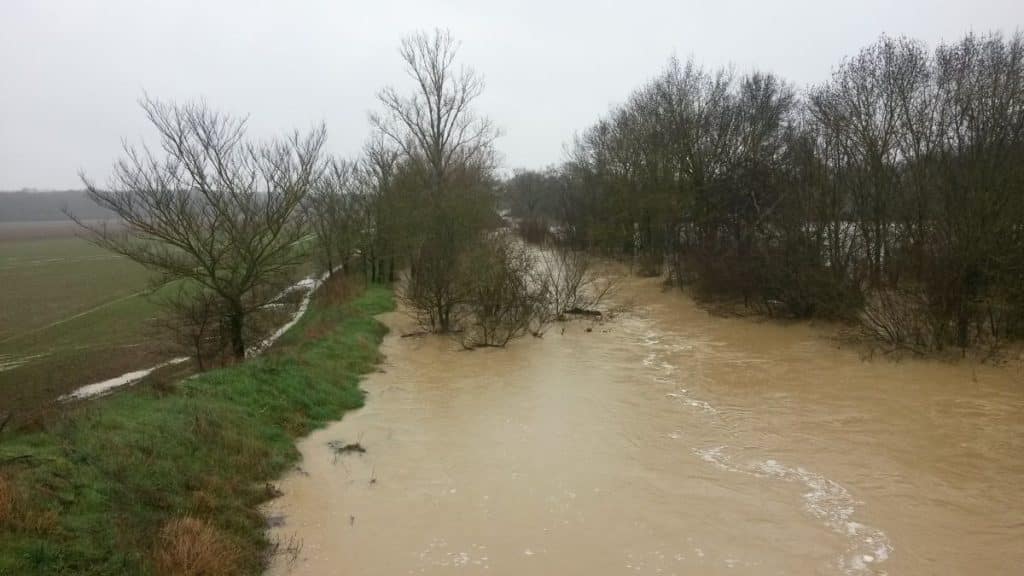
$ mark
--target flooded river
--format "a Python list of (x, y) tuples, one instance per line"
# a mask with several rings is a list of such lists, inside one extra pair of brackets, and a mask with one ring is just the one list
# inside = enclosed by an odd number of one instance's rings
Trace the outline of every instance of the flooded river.
[[(629, 280), (616, 298), (633, 303), (630, 310), (603, 324), (580, 321), (555, 326), (541, 339), (527, 337), (503, 349), (464, 351), (441, 337), (400, 338), (413, 327), (401, 313), (383, 317), (393, 330), (383, 344), (384, 370), (366, 378), (367, 406), (301, 442), (302, 466), (285, 477), (267, 514), (281, 518), (271, 537), (302, 543), (296, 558), (276, 557), (270, 574), (590, 574), (1021, 574), (1024, 569), (1024, 376), (1019, 358), (1005, 368), (920, 361), (865, 360), (815, 327), (712, 317), (676, 291), (664, 293), (656, 280)], [(361, 442), (366, 454), (335, 454), (329, 442)]]

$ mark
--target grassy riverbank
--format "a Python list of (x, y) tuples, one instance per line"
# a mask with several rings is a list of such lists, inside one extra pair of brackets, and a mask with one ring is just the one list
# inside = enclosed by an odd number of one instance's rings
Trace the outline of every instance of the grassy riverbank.
[(256, 507), (274, 495), (271, 481), (297, 460), (294, 439), (362, 404), (363, 395), (358, 386), (360, 375), (370, 371), (378, 360), (377, 348), (386, 330), (373, 316), (394, 307), (390, 289), (373, 286), (340, 305), (337, 290), (327, 286), (302, 321), (280, 340), (274, 352), (238, 366), (212, 371), (170, 387), (143, 386), (82, 404), (60, 420), (33, 431), (9, 431), (0, 436), (0, 574), (220, 574), (257, 573), (272, 545), (264, 537), (264, 520)]

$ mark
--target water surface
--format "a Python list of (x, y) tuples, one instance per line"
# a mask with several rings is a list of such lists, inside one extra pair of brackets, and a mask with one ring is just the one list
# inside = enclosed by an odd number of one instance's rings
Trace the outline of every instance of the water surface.
[[(413, 327), (400, 312), (382, 318), (393, 329), (381, 348), (387, 357), (381, 371), (366, 378), (367, 406), (302, 441), (303, 463), (280, 484), (285, 495), (271, 504), (267, 514), (283, 518), (271, 537), (302, 543), (298, 558), (275, 557), (270, 574), (1020, 574), (1024, 559), (1024, 379), (1019, 358), (1003, 368), (927, 361), (862, 360), (857, 351), (839, 346), (817, 327), (712, 317), (677, 292), (663, 292), (656, 280), (629, 280), (616, 297), (632, 309), (605, 323), (577, 322), (554, 326), (543, 338), (525, 338), (504, 349), (462, 351), (448, 339), (399, 337)], [(328, 443), (361, 442), (367, 453), (337, 455)]]

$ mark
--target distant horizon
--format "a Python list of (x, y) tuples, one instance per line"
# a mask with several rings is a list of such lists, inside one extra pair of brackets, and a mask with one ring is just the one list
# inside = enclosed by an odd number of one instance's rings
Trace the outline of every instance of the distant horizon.
[(56, 193), (77, 192), (84, 193), (87, 191), (85, 187), (78, 188), (46, 189), (42, 188), (27, 187), (19, 189), (0, 189), (0, 194), (9, 194), (20, 193), (35, 194)]
[(17, 223), (33, 223), (70, 221), (63, 211), (68, 209), (77, 216), (85, 220), (95, 220), (110, 219), (114, 217), (113, 213), (99, 206), (87, 197), (84, 189), (68, 189), (66, 190), (0, 190), (0, 224)]

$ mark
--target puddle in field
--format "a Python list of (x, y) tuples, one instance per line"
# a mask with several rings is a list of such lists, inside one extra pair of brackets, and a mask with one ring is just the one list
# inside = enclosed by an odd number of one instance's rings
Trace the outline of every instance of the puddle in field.
[[(282, 291), (269, 306), (277, 306), (277, 301), (294, 292), (301, 291), (304, 295), (297, 308), (288, 321), (267, 337), (245, 351), (247, 357), (255, 356), (266, 350), (299, 321), (308, 308), (312, 296), (319, 287), (328, 277), (330, 273), (325, 273), (319, 277), (307, 277)], [(59, 398), (60, 401), (79, 400), (101, 396), (121, 387), (135, 384), (156, 370), (188, 361), (190, 356), (174, 358), (151, 367), (130, 372), (99, 382), (83, 386)], [(1, 357), (0, 359), (0, 370), (4, 369)]]
[(189, 357), (178, 357), (149, 368), (130, 372), (117, 377), (81, 387), (59, 398), (59, 401), (80, 400), (103, 395), (121, 387), (133, 384), (144, 378), (156, 370), (169, 366), (183, 363), (191, 359)]
[[(1019, 365), (997, 368), (927, 362), (862, 361), (806, 325), (787, 326), (711, 317), (678, 293), (663, 293), (655, 281), (631, 280), (618, 294), (635, 302), (632, 311), (602, 325), (581, 321), (554, 327), (541, 339), (526, 338), (503, 350), (460, 351), (451, 341), (433, 337), (401, 338), (412, 326), (400, 313), (383, 316), (392, 329), (383, 346), (385, 365), (366, 379), (367, 406), (301, 441), (302, 466), (282, 479), (283, 497), (271, 503), (267, 512), (285, 519), (271, 529), (271, 537), (302, 542), (297, 558), (276, 557), (270, 574), (915, 574), (960, 573), (1015, 574), (1024, 563), (1024, 379)], [(329, 442), (358, 442), (368, 452), (336, 455)]]

